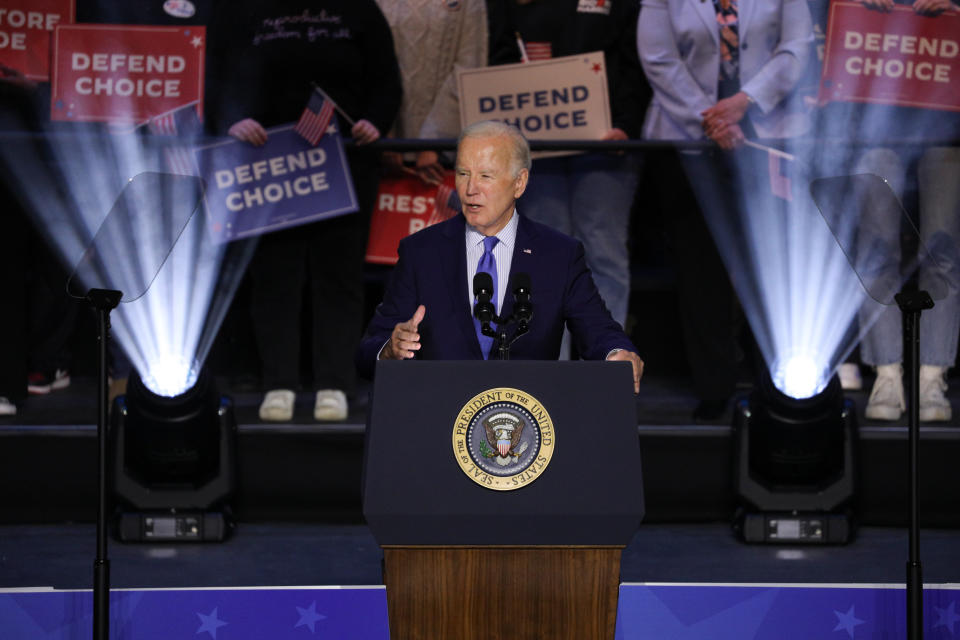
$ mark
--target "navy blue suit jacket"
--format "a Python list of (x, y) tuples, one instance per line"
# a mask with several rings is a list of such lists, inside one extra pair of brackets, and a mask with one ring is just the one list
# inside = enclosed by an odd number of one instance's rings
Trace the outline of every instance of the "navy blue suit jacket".
[[(421, 303), (427, 310), (419, 328), (421, 348), (416, 355), (417, 359), (448, 360), (480, 360), (482, 356), (469, 301), (465, 241), (465, 219), (459, 215), (449, 220), (424, 229), (404, 239), (399, 245), (399, 260), (387, 286), (383, 302), (378, 307), (357, 352), (357, 366), (362, 375), (372, 378), (378, 353), (389, 339), (396, 324), (409, 320)], [(508, 316), (513, 308), (513, 274), (526, 273), (530, 275), (533, 311), (529, 332), (518, 339), (511, 347), (511, 360), (557, 360), (565, 324), (569, 327), (580, 354), (586, 359), (604, 359), (611, 350), (618, 348), (636, 352), (635, 347), (605, 307), (586, 265), (583, 246), (577, 240), (521, 216), (519, 220), (509, 283), (499, 315)]]

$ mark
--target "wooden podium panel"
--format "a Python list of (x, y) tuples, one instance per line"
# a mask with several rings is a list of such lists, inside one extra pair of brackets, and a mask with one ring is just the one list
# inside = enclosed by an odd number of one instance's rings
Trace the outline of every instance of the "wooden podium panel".
[(497, 547), (469, 546), (385, 546), (384, 579), (388, 594), (388, 608), (391, 640), (614, 640), (622, 546), (537, 546)]

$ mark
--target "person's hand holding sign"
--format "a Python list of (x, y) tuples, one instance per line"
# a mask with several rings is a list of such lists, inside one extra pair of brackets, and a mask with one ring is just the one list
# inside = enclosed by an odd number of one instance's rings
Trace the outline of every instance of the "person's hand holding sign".
[(261, 146), (266, 143), (268, 136), (266, 131), (260, 123), (251, 118), (247, 118), (234, 123), (228, 130), (229, 135), (241, 141), (250, 143), (254, 146)]
[(912, 6), (915, 12), (919, 14), (935, 16), (952, 9), (957, 11), (958, 7), (949, 0), (915, 0)]
[(376, 126), (367, 120), (362, 119), (353, 124), (351, 129), (351, 133), (357, 144), (366, 144), (371, 143), (380, 138), (380, 133)]
[(444, 177), (444, 170), (439, 161), (439, 155), (436, 151), (424, 150), (417, 154), (415, 165), (417, 175), (426, 183), (432, 185), (440, 185)]

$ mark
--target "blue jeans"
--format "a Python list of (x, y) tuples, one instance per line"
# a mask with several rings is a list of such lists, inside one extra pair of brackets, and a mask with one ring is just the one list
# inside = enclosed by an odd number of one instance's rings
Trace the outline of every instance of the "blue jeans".
[(587, 153), (569, 156), (545, 158), (534, 160), (527, 189), (517, 206), (521, 214), (576, 238), (584, 244), (587, 263), (603, 301), (615, 320), (623, 325), (626, 319), (630, 292), (630, 269), (628, 247), (628, 229), (631, 209), (638, 181), (639, 163), (634, 156), (603, 153)]
[[(960, 239), (960, 148), (933, 147), (925, 150), (920, 157), (917, 176), (919, 195), (919, 233), (924, 246), (935, 260), (921, 263), (919, 282), (920, 288), (929, 291), (935, 300), (934, 308), (921, 314), (920, 329), (920, 364), (946, 367), (952, 366), (955, 360), (960, 329), (960, 295), (956, 292), (960, 286), (960, 263), (957, 256)], [(896, 304), (884, 306), (868, 298), (860, 313), (860, 327), (869, 326), (870, 319), (877, 316), (876, 322), (863, 338), (861, 345), (861, 357), (866, 364), (879, 365), (903, 362), (902, 344), (901, 313)], [(904, 159), (891, 149), (877, 148), (864, 153), (855, 166), (853, 173), (872, 173), (885, 178), (898, 196), (902, 194), (906, 171)], [(880, 224), (888, 235), (882, 240), (899, 254), (900, 221), (898, 212), (882, 212), (888, 217)]]

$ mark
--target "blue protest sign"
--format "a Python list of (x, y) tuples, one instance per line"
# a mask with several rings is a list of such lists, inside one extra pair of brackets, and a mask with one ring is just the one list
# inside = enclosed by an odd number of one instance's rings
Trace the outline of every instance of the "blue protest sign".
[(335, 123), (331, 123), (318, 145), (312, 148), (296, 131), (293, 124), (269, 129), (267, 142), (261, 148), (232, 139), (196, 149), (198, 166), (207, 183), (206, 201), (209, 226), (214, 242), (225, 242), (279, 230), (357, 211), (358, 205), (341, 139)]

